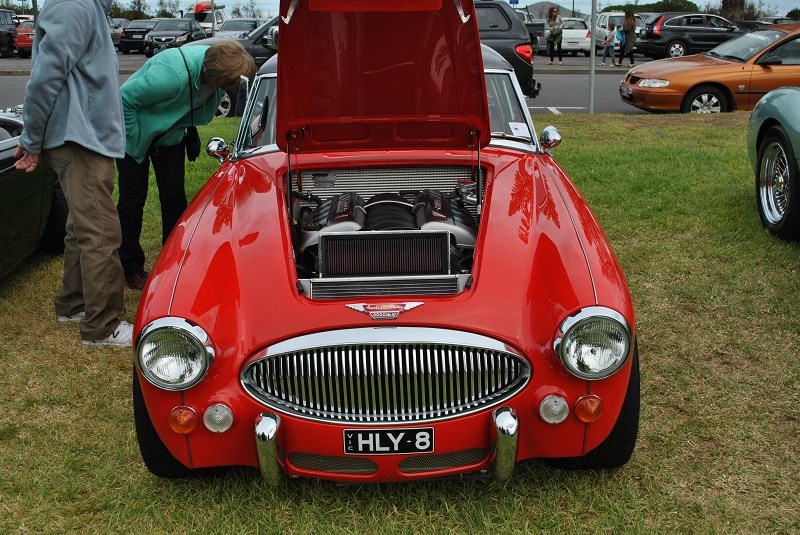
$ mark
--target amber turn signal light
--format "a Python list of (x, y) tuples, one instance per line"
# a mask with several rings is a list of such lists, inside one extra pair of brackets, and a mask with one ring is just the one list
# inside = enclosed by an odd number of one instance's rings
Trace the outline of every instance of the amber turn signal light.
[(169, 416), (169, 424), (172, 430), (180, 434), (187, 434), (192, 432), (197, 427), (198, 421), (198, 417), (196, 413), (192, 408), (184, 406), (179, 406), (172, 409)]
[(601, 418), (603, 411), (603, 404), (601, 398), (595, 395), (587, 395), (579, 398), (575, 404), (575, 413), (579, 420), (585, 423), (592, 423), (597, 421)]

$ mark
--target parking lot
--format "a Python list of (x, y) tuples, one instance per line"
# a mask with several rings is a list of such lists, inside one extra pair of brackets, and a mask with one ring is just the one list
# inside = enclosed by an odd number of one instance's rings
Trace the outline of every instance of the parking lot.
[[(563, 65), (547, 65), (548, 57), (539, 53), (534, 59), (534, 76), (537, 81), (542, 83), (542, 91), (536, 99), (527, 99), (532, 114), (589, 113), (590, 58), (581, 55), (577, 56), (565, 55)], [(641, 114), (645, 113), (622, 102), (619, 97), (617, 87), (627, 68), (597, 66), (595, 70), (594, 113), (605, 113)], [(31, 59), (23, 59), (16, 57), (0, 60), (0, 109), (17, 105), (23, 102), (25, 85), (31, 64)], [(121, 81), (138, 69), (146, 59), (142, 53), (118, 54)], [(637, 63), (642, 63), (648, 60), (642, 56), (636, 56)]]

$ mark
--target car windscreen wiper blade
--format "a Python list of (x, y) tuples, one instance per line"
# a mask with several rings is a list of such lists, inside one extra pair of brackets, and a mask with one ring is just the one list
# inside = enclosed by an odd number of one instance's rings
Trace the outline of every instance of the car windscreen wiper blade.
[(506, 139), (510, 140), (526, 142), (530, 143), (532, 140), (532, 138), (528, 136), (519, 136), (515, 135), (507, 134), (503, 132), (492, 132), (490, 137), (495, 138)]

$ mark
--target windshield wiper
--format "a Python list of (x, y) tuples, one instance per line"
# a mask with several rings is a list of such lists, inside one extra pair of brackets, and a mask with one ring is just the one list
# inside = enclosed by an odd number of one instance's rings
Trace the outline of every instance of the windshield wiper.
[(497, 138), (530, 143), (532, 142), (532, 138), (528, 136), (520, 136), (509, 134), (502, 132), (492, 132), (491, 135), (492, 138)]

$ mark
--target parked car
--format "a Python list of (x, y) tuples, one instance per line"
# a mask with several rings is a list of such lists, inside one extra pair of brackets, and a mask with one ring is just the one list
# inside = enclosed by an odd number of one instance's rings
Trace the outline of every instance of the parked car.
[(151, 57), (160, 50), (180, 46), (186, 43), (201, 40), (206, 38), (206, 33), (197, 21), (190, 19), (177, 18), (173, 19), (163, 19), (156, 24), (151, 31), (144, 35), (144, 48), (145, 56)]
[(622, 270), (591, 209), (551, 153), (561, 138), (554, 126), (543, 129), (539, 140), (514, 72), (500, 55), (480, 43), (471, 0), (438, 3), (435, 10), (403, 11), (394, 3), (391, 12), (347, 10), (333, 16), (302, 1), (280, 25), (280, 52), (259, 70), (234, 145), (212, 138), (207, 150), (221, 165), (196, 195), (165, 244), (143, 290), (135, 324), (133, 402), (137, 439), (146, 467), (160, 477), (183, 477), (230, 464), (258, 467), (266, 481), (277, 485), (284, 474), (354, 483), (402, 481), (474, 474), (509, 479), (517, 462), (536, 457), (569, 468), (602, 469), (624, 465), (634, 451), (639, 418), (639, 367), (633, 306)]
[(107, 20), (109, 27), (113, 45), (116, 47), (119, 47), (121, 38), (122, 27), (117, 24), (111, 17), (107, 15)]
[(773, 90), (765, 95), (756, 105), (750, 118), (747, 136), (748, 156), (755, 173), (755, 190), (758, 210), (762, 224), (772, 233), (784, 239), (800, 240), (800, 167), (798, 157), (800, 153), (800, 87), (790, 86)]
[(217, 37), (225, 37), (229, 38), (234, 37), (243, 37), (243, 34), (246, 34), (254, 30), (267, 21), (259, 18), (232, 18), (223, 22), (216, 34)]
[(112, 19), (123, 31), (130, 24), (130, 20), (125, 18), (112, 18)]
[(787, 85), (795, 85), (800, 78), (800, 27), (796, 25), (783, 25), (757, 30), (726, 42), (706, 53), (696, 55), (652, 61), (632, 68), (620, 83), (620, 95), (624, 102), (649, 111), (672, 111), (710, 113), (752, 109), (760, 98), (770, 90)]
[[(615, 27), (621, 27), (624, 20), (625, 14), (623, 11), (610, 11), (606, 12), (602, 12), (597, 15), (597, 29), (594, 33), (594, 41), (596, 50), (602, 51), (603, 46), (602, 44), (606, 36), (608, 25), (613, 22)], [(636, 28), (635, 32), (637, 36), (637, 40), (634, 49), (638, 52), (639, 37), (642, 30), (645, 26), (644, 20), (640, 14), (634, 14), (636, 22)], [(619, 42), (615, 42), (615, 51), (619, 51)]]
[(11, 57), (13, 55), (14, 45), (16, 39), (17, 27), (14, 20), (14, 12), (6, 9), (0, 9), (0, 57), (7, 58)]
[(500, 0), (478, 0), (474, 2), (478, 24), (480, 41), (495, 50), (509, 62), (514, 69), (523, 93), (533, 98), (538, 94), (540, 85), (533, 78), (533, 56), (534, 52), (531, 42), (531, 38), (526, 27), (516, 16), (513, 9), (507, 2)]
[(536, 18), (526, 10), (518, 9), (513, 9), (516, 15), (523, 23), (528, 31), (533, 49), (534, 53), (535, 53), (542, 49), (546, 48), (544, 34), (546, 26), (546, 19)]
[(0, 279), (7, 277), (24, 260), (40, 247), (47, 252), (58, 253), (63, 252), (66, 221), (68, 210), (65, 198), (53, 170), (43, 161), (31, 174), (14, 168), (14, 155), (22, 129), (22, 117), (20, 109), (0, 111), (0, 251)]
[(768, 25), (781, 24), (794, 24), (799, 22), (794, 19), (787, 17), (764, 16), (766, 17), (761, 17), (756, 20)]
[(667, 57), (680, 57), (709, 50), (724, 42), (741, 35), (746, 32), (723, 17), (704, 13), (663, 13), (651, 19), (637, 39), (637, 51), (648, 57), (657, 59)]
[[(576, 56), (580, 52), (587, 56), (591, 54), (592, 40), (592, 35), (586, 22), (582, 19), (576, 18), (562, 17), (563, 24), (562, 39), (562, 51)], [(545, 41), (549, 36), (550, 32), (548, 28), (544, 32)]]
[(20, 58), (31, 58), (33, 36), (35, 29), (35, 22), (26, 20), (21, 22), (17, 29), (17, 32), (15, 44), (16, 49)]
[(145, 47), (144, 42), (145, 37), (156, 25), (162, 19), (142, 19), (131, 21), (127, 27), (121, 32), (119, 49), (124, 54), (128, 54), (132, 51), (137, 50), (144, 52)]

